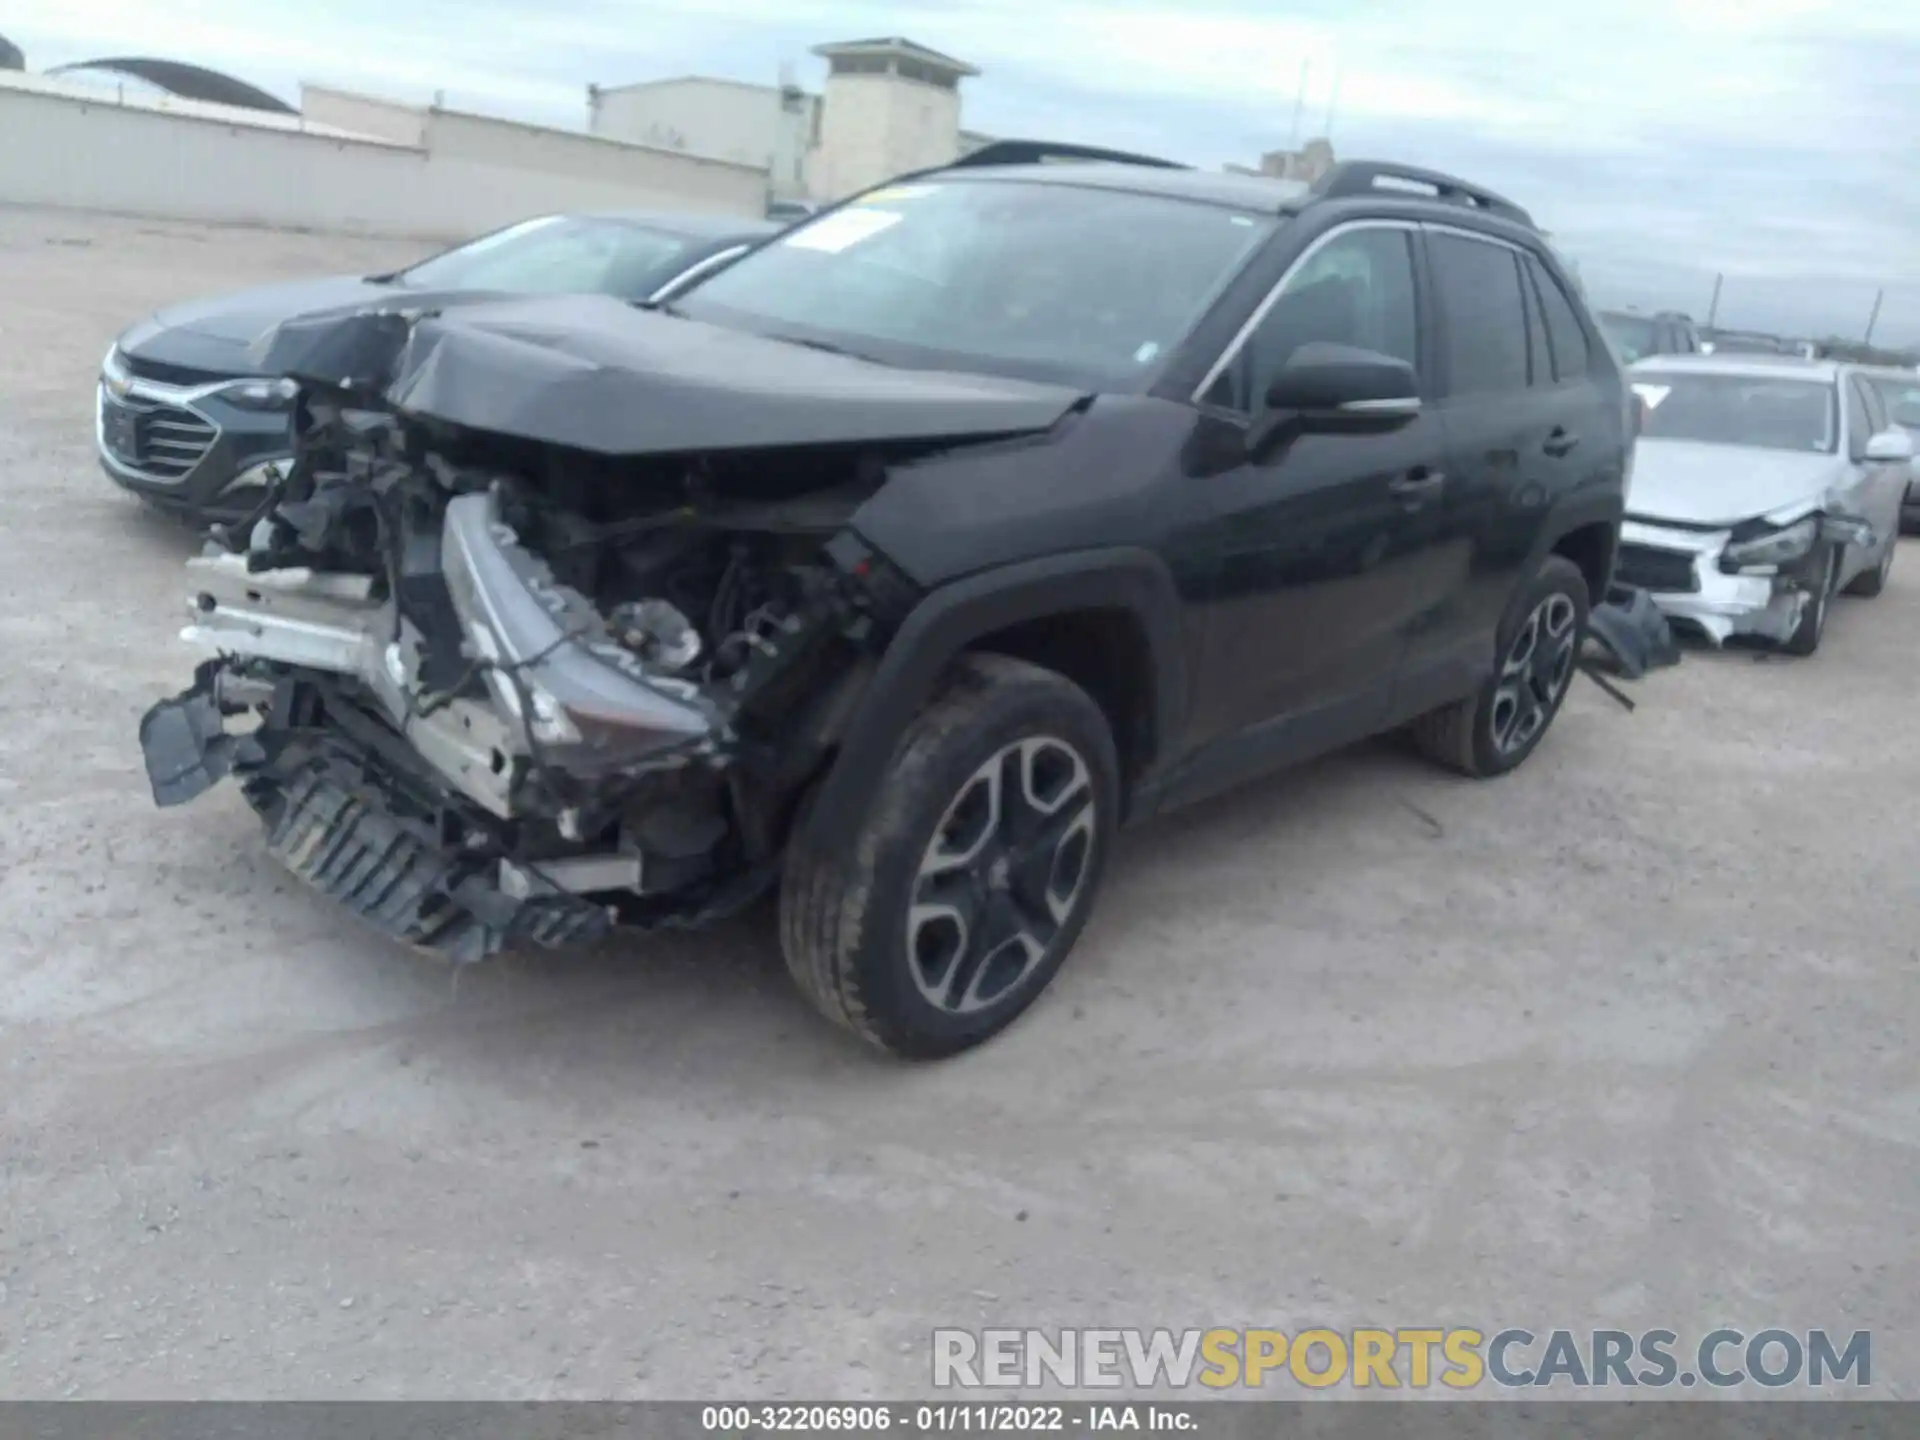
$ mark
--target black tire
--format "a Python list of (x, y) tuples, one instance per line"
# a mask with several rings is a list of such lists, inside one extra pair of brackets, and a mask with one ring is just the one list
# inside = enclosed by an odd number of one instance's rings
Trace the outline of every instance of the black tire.
[[(1533, 577), (1515, 595), (1499, 633), (1495, 673), (1476, 694), (1421, 716), (1408, 727), (1414, 744), (1426, 757), (1472, 778), (1493, 778), (1518, 768), (1540, 743), (1571, 687), (1586, 632), (1590, 603), (1586, 580), (1576, 565), (1564, 557), (1550, 554)], [(1552, 638), (1553, 670), (1536, 678), (1530, 671), (1517, 682), (1527, 689), (1515, 692), (1507, 671), (1528, 626), (1543, 624), (1543, 615), (1552, 614), (1556, 620), (1567, 612), (1561, 607), (1570, 607), (1571, 623), (1562, 630), (1557, 622)], [(1529, 722), (1523, 736), (1512, 718), (1516, 692), (1530, 702), (1538, 722)]]
[(1856, 576), (1844, 589), (1844, 594), (1864, 598), (1875, 598), (1883, 592), (1892, 567), (1898, 544), (1897, 536), (1888, 538), (1881, 557), (1874, 567)]
[[(1102, 711), (1083, 690), (1057, 673), (1007, 657), (974, 653), (958, 660), (932, 702), (910, 725), (896, 750), (885, 784), (849, 848), (831, 851), (807, 846), (803, 822), (786, 860), (780, 899), (782, 946), (791, 976), (819, 1011), (884, 1051), (916, 1060), (946, 1057), (979, 1044), (1009, 1025), (1044, 990), (1079, 936), (1097, 892), (1118, 809), (1118, 764), (1113, 737)], [(975, 860), (953, 863), (964, 849), (957, 835), (996, 802), (983, 789), (1023, 775), (1022, 795), (1051, 798), (1053, 781), (1038, 778), (1043, 770), (1060, 777), (1057, 816), (1021, 798), (1003, 826), (980, 828)], [(973, 941), (1009, 921), (1028, 927), (978, 958)], [(1039, 852), (1052, 828), (1066, 835), (1041, 863)], [(1002, 839), (1000, 831), (1033, 826), (1031, 841)], [(1010, 862), (994, 866), (985, 855), (1006, 843)], [(1056, 877), (1075, 877), (1063, 901), (1055, 900)], [(1091, 817), (1083, 820), (1076, 798), (1083, 780)], [(1025, 969), (990, 994), (990, 984), (1023, 964)], [(938, 951), (942, 940), (956, 947), (948, 969)], [(948, 867), (941, 877), (921, 873), (937, 863)]]
[(1823, 564), (1821, 588), (1810, 603), (1802, 607), (1800, 619), (1794, 631), (1779, 647), (1783, 653), (1800, 657), (1812, 656), (1820, 646), (1833, 597), (1836, 593), (1840, 554), (1838, 548), (1829, 546)]

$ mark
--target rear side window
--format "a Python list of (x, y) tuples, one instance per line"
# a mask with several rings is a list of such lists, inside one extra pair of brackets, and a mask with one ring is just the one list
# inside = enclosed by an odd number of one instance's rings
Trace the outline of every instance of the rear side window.
[(1430, 233), (1427, 238), (1442, 325), (1441, 347), (1446, 369), (1446, 394), (1458, 397), (1494, 395), (1526, 390), (1528, 386), (1528, 323), (1520, 286), (1520, 274), (1515, 253), (1505, 246), (1446, 233)]
[(1587, 376), (1590, 368), (1590, 353), (1588, 337), (1572, 305), (1552, 275), (1535, 259), (1527, 257), (1525, 266), (1541, 308), (1552, 354), (1553, 372), (1557, 381), (1566, 382)]
[(1528, 330), (1529, 373), (1531, 384), (1537, 388), (1552, 387), (1554, 380), (1550, 351), (1538, 297), (1530, 292), (1530, 288), (1523, 283), (1524, 299)]

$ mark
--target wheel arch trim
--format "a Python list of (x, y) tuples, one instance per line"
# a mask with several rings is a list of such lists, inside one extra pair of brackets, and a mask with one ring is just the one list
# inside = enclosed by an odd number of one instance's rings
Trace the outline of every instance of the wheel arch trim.
[(1178, 595), (1166, 563), (1149, 551), (1132, 546), (1081, 551), (998, 567), (945, 584), (925, 595), (906, 616), (887, 644), (874, 675), (841, 733), (837, 754), (823, 776), (796, 840), (814, 846), (849, 846), (882, 783), (899, 738), (933, 694), (942, 674), (974, 641), (1010, 626), (1079, 611), (1119, 608), (1137, 618), (1146, 641), (1148, 669), (1154, 686), (1148, 754), (1164, 759), (1185, 723), (1187, 672)]

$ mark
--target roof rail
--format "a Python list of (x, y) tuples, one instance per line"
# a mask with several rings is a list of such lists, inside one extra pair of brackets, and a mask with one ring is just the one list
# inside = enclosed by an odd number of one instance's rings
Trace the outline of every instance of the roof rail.
[(1169, 169), (1188, 169), (1192, 167), (1171, 160), (1091, 146), (1028, 140), (995, 140), (952, 162), (944, 169), (1070, 161), (1115, 163)]
[(1529, 212), (1495, 193), (1443, 173), (1391, 162), (1353, 161), (1336, 164), (1313, 185), (1312, 193), (1319, 198), (1340, 198), (1377, 193), (1383, 180), (1390, 185), (1412, 185), (1431, 190), (1439, 200), (1488, 213), (1536, 229)]

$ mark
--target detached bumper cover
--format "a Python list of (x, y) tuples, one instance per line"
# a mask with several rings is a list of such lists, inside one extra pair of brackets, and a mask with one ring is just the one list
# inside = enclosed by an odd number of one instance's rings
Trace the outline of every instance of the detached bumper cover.
[(1651, 669), (1677, 664), (1681, 655), (1670, 626), (1651, 596), (1643, 590), (1617, 585), (1610, 588), (1605, 602), (1593, 609), (1589, 618), (1589, 633), (1610, 658), (1614, 669), (1628, 679), (1638, 679)]
[[(151, 708), (141, 721), (140, 736), (154, 799), (163, 807), (187, 803), (231, 773), (242, 779), (244, 797), (265, 823), (269, 850), (293, 873), (396, 941), (474, 962), (516, 942), (558, 947), (597, 939), (612, 926), (607, 907), (542, 884), (525, 866), (505, 869), (496, 858), (448, 846), (426, 819), (401, 813), (387, 802), (394, 788), (374, 775), (378, 762), (338, 731), (329, 732), (324, 749), (284, 733), (267, 737), (226, 734), (217, 687), (220, 661), (201, 665), (194, 687)], [(501, 883), (511, 873), (512, 893)]]

